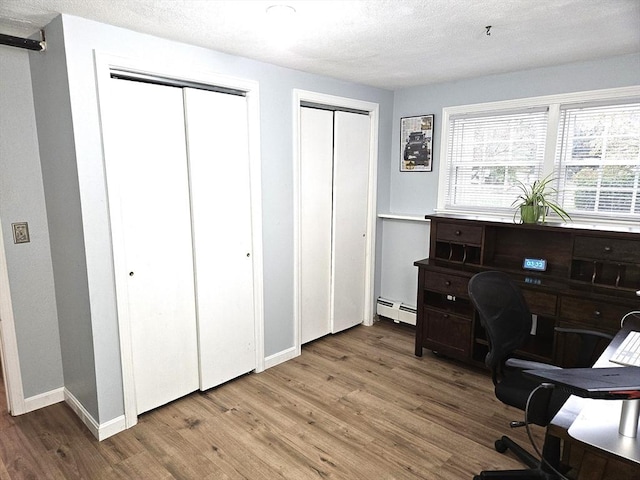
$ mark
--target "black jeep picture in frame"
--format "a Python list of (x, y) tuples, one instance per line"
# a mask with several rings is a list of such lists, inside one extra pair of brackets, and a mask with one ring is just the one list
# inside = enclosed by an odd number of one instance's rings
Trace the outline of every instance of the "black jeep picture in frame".
[(401, 118), (400, 136), (401, 140), (400, 165), (400, 171), (414, 172), (421, 171), (432, 171), (433, 143), (433, 134), (434, 114), (411, 117), (405, 117)]

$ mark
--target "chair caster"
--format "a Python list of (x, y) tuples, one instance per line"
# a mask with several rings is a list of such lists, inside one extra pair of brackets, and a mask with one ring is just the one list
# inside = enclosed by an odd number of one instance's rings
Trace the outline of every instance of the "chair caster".
[(496, 451), (500, 453), (504, 453), (508, 450), (508, 446), (506, 444), (502, 439), (499, 439), (495, 441), (494, 446)]

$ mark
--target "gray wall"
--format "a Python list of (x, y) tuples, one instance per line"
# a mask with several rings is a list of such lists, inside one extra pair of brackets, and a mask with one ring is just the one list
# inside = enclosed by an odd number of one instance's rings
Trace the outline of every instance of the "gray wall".
[[(414, 213), (421, 214), (432, 213), (437, 200), (441, 145), (440, 140), (442, 108), (457, 105), (461, 105), (608, 88), (636, 85), (640, 84), (640, 54), (531, 70), (421, 87), (403, 89), (395, 92), (393, 122), (393, 137), (391, 155), (390, 211), (400, 213)], [(398, 171), (400, 148), (400, 117), (431, 113), (435, 114), (434, 141), (434, 172), (416, 173), (402, 173)]]
[(47, 50), (43, 53), (30, 53), (32, 79), (43, 179), (51, 244), (54, 278), (65, 386), (95, 419), (99, 419), (96, 390), (95, 359), (91, 343), (93, 339), (92, 322), (88, 288), (83, 230), (74, 144), (74, 136), (69, 99), (68, 81), (62, 32), (62, 23), (58, 17), (47, 28)]
[[(421, 215), (432, 213), (437, 203), (441, 140), (440, 138), (442, 113), (444, 107), (512, 99), (635, 85), (640, 85), (640, 55), (627, 55), (600, 60), (484, 77), (448, 83), (403, 89), (395, 92), (394, 103), (392, 148), (389, 168), (390, 182), (390, 198), (386, 208), (381, 202), (379, 211), (392, 213)], [(428, 256), (428, 227), (392, 220), (385, 220), (382, 252), (378, 254), (381, 282), (380, 296), (414, 305), (417, 285), (417, 270), (410, 259), (416, 260)], [(434, 167), (432, 172), (408, 173), (399, 171), (400, 153), (400, 118), (435, 113), (434, 140)], [(415, 240), (408, 240), (407, 233), (408, 228), (420, 236), (423, 248)]]
[[(388, 186), (387, 168), (391, 133), (392, 92), (348, 83), (165, 40), (69, 16), (62, 16), (53, 21), (46, 31), (49, 48), (45, 55), (31, 55), (34, 90), (52, 245), (66, 384), (92, 415), (102, 423), (123, 413), (114, 280), (95, 76), (94, 51), (178, 68), (223, 74), (258, 81), (260, 86), (263, 232), (264, 251), (265, 355), (270, 356), (294, 346), (293, 299), (293, 218), (292, 89), (297, 88), (380, 103), (380, 185), (383, 192)], [(67, 358), (83, 359), (83, 365), (67, 365)]]
[(417, 260), (428, 257), (429, 246), (426, 240), (429, 235), (430, 222), (398, 219), (383, 219), (382, 224), (382, 250), (381, 255), (377, 257), (382, 272), (380, 294), (383, 298), (396, 302), (401, 302), (406, 305), (416, 307), (417, 277), (417, 268), (412, 265)]
[[(0, 224), (5, 242), (5, 250), (24, 395), (28, 398), (63, 386), (63, 372), (60, 353), (58, 323), (54, 293), (52, 263), (36, 131), (28, 52), (0, 46)], [(11, 223), (28, 221), (31, 243), (13, 244)]]

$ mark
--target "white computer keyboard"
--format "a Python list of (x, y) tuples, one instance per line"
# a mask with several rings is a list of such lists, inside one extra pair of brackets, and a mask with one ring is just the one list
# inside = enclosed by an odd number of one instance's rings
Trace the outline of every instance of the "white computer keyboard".
[(640, 332), (634, 331), (630, 331), (616, 351), (610, 359), (610, 361), (618, 364), (632, 366), (640, 366)]

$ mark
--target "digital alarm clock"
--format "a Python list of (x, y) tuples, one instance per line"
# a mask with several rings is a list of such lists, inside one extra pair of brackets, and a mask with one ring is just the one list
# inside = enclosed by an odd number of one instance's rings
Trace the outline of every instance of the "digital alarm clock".
[(536, 271), (546, 271), (547, 267), (547, 263), (546, 259), (536, 258), (524, 258), (523, 263), (523, 269), (527, 270)]

